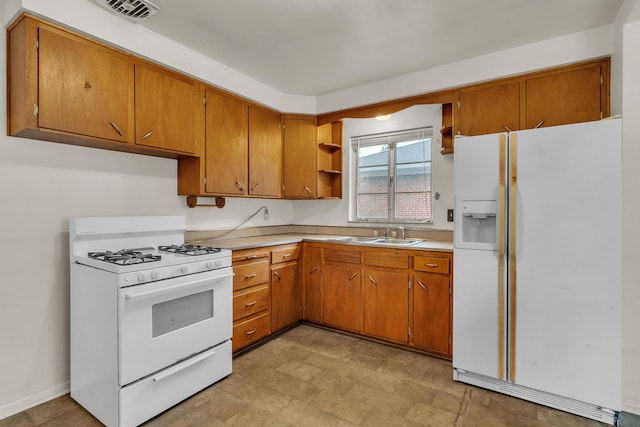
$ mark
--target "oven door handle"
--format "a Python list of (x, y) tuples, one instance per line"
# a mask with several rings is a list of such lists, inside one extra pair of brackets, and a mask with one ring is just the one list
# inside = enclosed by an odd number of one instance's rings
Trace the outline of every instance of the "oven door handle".
[(230, 272), (224, 274), (199, 280), (195, 281), (191, 281), (187, 283), (183, 283), (172, 286), (163, 287), (158, 289), (136, 293), (134, 292), (129, 292), (125, 294), (125, 300), (131, 301), (148, 298), (171, 293), (177, 291), (200, 286), (204, 283), (215, 280), (218, 280), (233, 276), (234, 272)]
[(172, 368), (166, 370), (152, 377), (154, 382), (161, 381), (178, 373), (188, 368), (209, 358), (215, 355), (215, 350), (211, 349), (197, 356), (195, 356), (189, 360)]

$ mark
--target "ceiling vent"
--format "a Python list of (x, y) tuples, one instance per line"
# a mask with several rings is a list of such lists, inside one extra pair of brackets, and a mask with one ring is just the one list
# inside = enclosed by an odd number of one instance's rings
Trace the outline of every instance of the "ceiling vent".
[(98, 4), (127, 19), (134, 22), (141, 22), (147, 20), (149, 17), (158, 13), (159, 7), (147, 0), (96, 0)]

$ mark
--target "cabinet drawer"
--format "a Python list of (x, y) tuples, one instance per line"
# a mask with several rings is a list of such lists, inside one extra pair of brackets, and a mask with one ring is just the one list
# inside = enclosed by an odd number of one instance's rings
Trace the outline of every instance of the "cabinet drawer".
[(296, 244), (297, 245), (293, 245), (272, 250), (271, 256), (271, 260), (272, 264), (280, 263), (294, 260), (298, 260), (300, 247)]
[(379, 250), (375, 251), (365, 251), (365, 264), (375, 266), (387, 267), (405, 269), (409, 269), (409, 255), (400, 251), (392, 250)]
[(235, 323), (233, 329), (233, 351), (242, 348), (267, 336), (271, 333), (271, 316), (269, 312), (264, 313), (264, 314)]
[(268, 260), (234, 266), (233, 269), (235, 274), (233, 282), (235, 291), (259, 284), (268, 282), (269, 278), (269, 265)]
[(430, 257), (414, 256), (414, 270), (429, 272), (434, 273), (449, 274), (450, 270), (450, 266), (449, 259), (445, 258), (435, 257)]
[(236, 250), (232, 251), (232, 261), (235, 265), (238, 262), (246, 261), (250, 261), (269, 257), (269, 253), (268, 249), (259, 248), (261, 249), (256, 249)]
[(234, 292), (233, 303), (233, 319), (237, 320), (269, 308), (269, 285), (257, 286), (245, 289), (239, 292)]
[(327, 262), (336, 262), (356, 264), (360, 264), (361, 260), (361, 252), (358, 250), (353, 250), (338, 248), (324, 248), (324, 260)]

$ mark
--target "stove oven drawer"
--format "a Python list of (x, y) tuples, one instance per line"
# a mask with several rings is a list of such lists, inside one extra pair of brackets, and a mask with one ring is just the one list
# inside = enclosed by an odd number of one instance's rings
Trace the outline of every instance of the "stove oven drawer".
[(235, 351), (259, 340), (267, 336), (271, 333), (271, 316), (269, 312), (267, 312), (256, 317), (249, 318), (249, 320), (239, 321), (234, 324), (233, 331), (233, 351)]
[(119, 396), (120, 404), (119, 427), (136, 426), (230, 374), (232, 369), (231, 341), (227, 342), (205, 351), (121, 389)]

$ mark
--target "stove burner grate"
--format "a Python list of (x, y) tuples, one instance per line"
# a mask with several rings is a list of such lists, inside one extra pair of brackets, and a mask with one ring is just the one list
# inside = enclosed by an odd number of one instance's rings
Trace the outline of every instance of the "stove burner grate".
[(193, 256), (209, 254), (217, 253), (222, 250), (219, 248), (189, 244), (183, 244), (181, 245), (173, 245), (159, 246), (158, 248), (160, 251)]
[(155, 255), (148, 253), (143, 253), (142, 251), (130, 249), (123, 249), (115, 252), (110, 251), (102, 252), (89, 252), (87, 257), (99, 260), (120, 265), (129, 265), (159, 261), (163, 258), (159, 255)]

